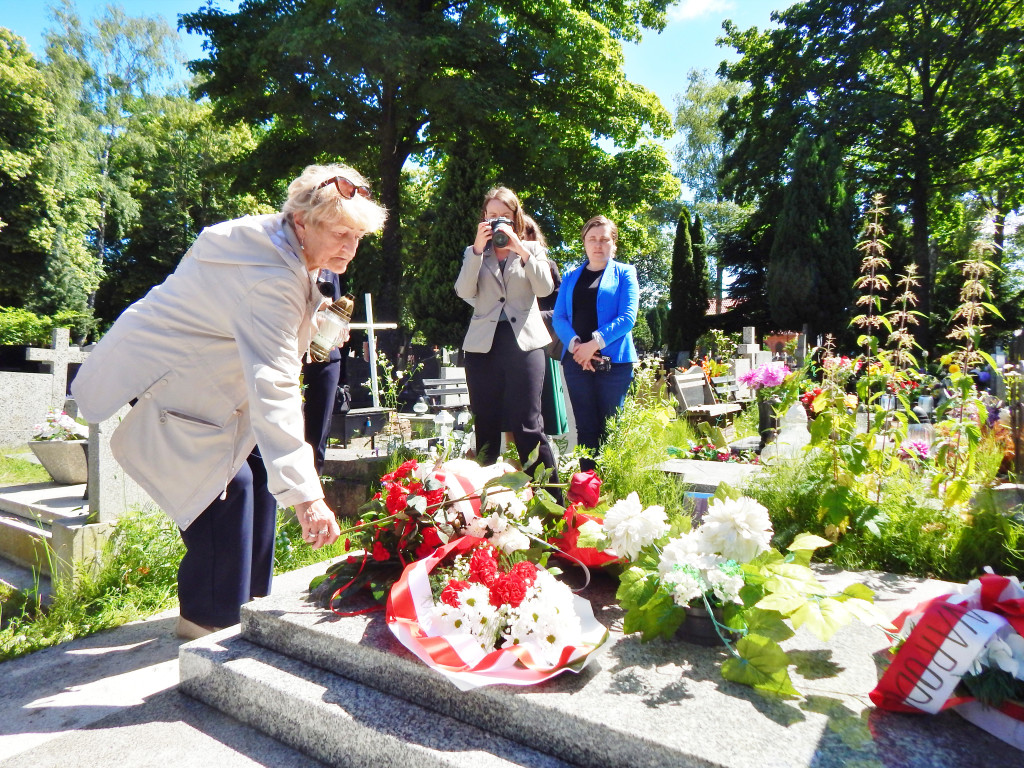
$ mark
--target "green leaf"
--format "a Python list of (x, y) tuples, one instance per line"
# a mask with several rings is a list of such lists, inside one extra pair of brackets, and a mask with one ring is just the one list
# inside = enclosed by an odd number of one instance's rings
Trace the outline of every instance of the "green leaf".
[(738, 657), (731, 657), (722, 664), (721, 672), (723, 677), (731, 681), (751, 686), (756, 689), (781, 696), (798, 696), (788, 673), (789, 660), (785, 653), (775, 641), (759, 635), (748, 635), (737, 642), (735, 647)]
[(647, 573), (642, 568), (632, 567), (620, 574), (620, 583), (616, 593), (616, 598), (625, 610), (638, 607), (648, 602), (658, 588), (657, 579), (649, 579)]
[(855, 598), (870, 601), (874, 598), (874, 591), (862, 583), (853, 583), (846, 587), (837, 599), (842, 599)]
[(604, 548), (607, 544), (601, 524), (594, 521), (588, 521), (579, 526), (579, 538), (576, 546), (583, 548)]
[(766, 595), (753, 608), (778, 613), (783, 616), (788, 616), (799, 609), (807, 602), (807, 598), (801, 594), (793, 592), (780, 592)]
[(842, 603), (830, 598), (826, 598), (819, 600), (809, 600), (789, 617), (795, 629), (804, 626), (817, 636), (820, 640), (826, 641), (830, 639), (840, 627), (850, 622), (851, 616)]
[(794, 563), (784, 563), (782, 564), (772, 564), (765, 567), (769, 577), (765, 585), (768, 592), (791, 592), (799, 594), (822, 595), (828, 594), (826, 588), (818, 582), (812, 570), (805, 566)]
[(310, 582), (308, 589), (311, 592), (322, 583), (330, 577), (325, 573), (314, 577)]
[(832, 542), (822, 537), (806, 532), (798, 535), (787, 549), (790, 551), (811, 550), (831, 546)]
[(671, 596), (666, 593), (659, 591), (647, 602), (641, 607), (628, 611), (623, 621), (623, 629), (624, 633), (640, 632), (643, 641), (648, 641), (658, 637), (669, 639), (675, 634), (685, 617), (685, 612), (681, 607), (676, 605)]
[(767, 637), (777, 642), (782, 642), (793, 636), (794, 632), (785, 621), (781, 613), (775, 610), (767, 610), (757, 607), (742, 610), (741, 615), (745, 622), (748, 633)]
[(732, 487), (723, 481), (719, 485), (713, 497), (711, 498), (723, 501), (734, 500), (740, 499), (743, 495), (741, 491)]
[(965, 479), (961, 477), (952, 480), (947, 486), (943, 499), (947, 507), (953, 506), (965, 502), (970, 499), (972, 491), (971, 484)]
[(493, 478), (485, 483), (483, 488), (488, 488), (498, 486), (515, 491), (521, 490), (531, 483), (531, 478), (525, 473), (520, 471), (506, 474)]

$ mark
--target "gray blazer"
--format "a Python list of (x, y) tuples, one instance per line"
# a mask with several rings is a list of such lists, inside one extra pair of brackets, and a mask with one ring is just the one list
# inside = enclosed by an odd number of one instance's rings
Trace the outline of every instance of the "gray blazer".
[(455, 284), (456, 294), (474, 306), (474, 312), (462, 348), (468, 352), (488, 352), (491, 348), (495, 331), (503, 308), (514, 332), (518, 344), (523, 351), (529, 351), (543, 347), (550, 343), (551, 337), (543, 321), (536, 298), (550, 295), (554, 286), (545, 250), (535, 242), (525, 242), (526, 246), (532, 253), (525, 265), (518, 254), (510, 253), (503, 273), (489, 243), (482, 255), (474, 254), (472, 246), (466, 247), (462, 268)]

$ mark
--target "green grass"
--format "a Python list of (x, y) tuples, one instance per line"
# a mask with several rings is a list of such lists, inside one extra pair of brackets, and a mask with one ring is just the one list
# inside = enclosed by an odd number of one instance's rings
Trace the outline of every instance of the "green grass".
[[(185, 550), (176, 526), (160, 512), (144, 513), (133, 511), (119, 519), (104, 554), (104, 567), (96, 576), (80, 574), (75, 586), (56, 589), (50, 602), (40, 608), (39, 590), (0, 589), (0, 661), (12, 659), (37, 650), (143, 618), (174, 607), (177, 603), (177, 569)], [(281, 513), (278, 527), (275, 572), (280, 573), (336, 557), (344, 552), (343, 541), (317, 551), (302, 543), (300, 526), (291, 516)]]
[(10, 447), (0, 449), (0, 486), (9, 486), (45, 482), (50, 482), (51, 478), (43, 467), (35, 462), (9, 455), (8, 454), (24, 451), (24, 446), (21, 447)]

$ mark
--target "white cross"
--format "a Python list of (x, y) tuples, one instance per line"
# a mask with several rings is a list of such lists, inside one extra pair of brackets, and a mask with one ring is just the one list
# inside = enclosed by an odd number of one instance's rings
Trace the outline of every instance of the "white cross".
[(55, 328), (52, 333), (52, 349), (30, 348), (26, 351), (26, 360), (47, 364), (53, 377), (51, 393), (51, 409), (57, 411), (63, 411), (67, 394), (68, 372), (68, 365), (74, 363), (83, 363), (89, 354), (76, 346), (69, 346), (70, 333), (67, 328)]
[(350, 323), (350, 329), (367, 330), (368, 344), (368, 354), (370, 361), (370, 376), (373, 407), (380, 408), (376, 356), (375, 331), (380, 330), (397, 329), (397, 323), (384, 323), (374, 324), (373, 319), (371, 293), (364, 293), (367, 323)]

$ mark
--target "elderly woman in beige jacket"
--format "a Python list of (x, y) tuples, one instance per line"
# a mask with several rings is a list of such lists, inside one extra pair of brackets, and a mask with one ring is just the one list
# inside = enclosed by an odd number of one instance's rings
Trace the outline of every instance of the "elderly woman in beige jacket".
[[(466, 378), (474, 424), (478, 459), (485, 465), (498, 459), (502, 427), (512, 431), (523, 467), (531, 474), (540, 463), (555, 472), (554, 456), (543, 430), (541, 399), (545, 370), (545, 347), (551, 340), (537, 304), (537, 296), (548, 296), (554, 289), (545, 249), (537, 243), (522, 240), (525, 230), (522, 208), (513, 190), (498, 186), (486, 194), (474, 243), (466, 248), (455, 288), (457, 294), (475, 307), (464, 342)], [(496, 247), (495, 238), (505, 243)], [(527, 465), (536, 452), (535, 461)]]
[(240, 604), (270, 591), (277, 506), (294, 507), (306, 541), (317, 548), (334, 542), (341, 531), (325, 500), (311, 448), (305, 441), (299, 373), (323, 300), (315, 281), (321, 267), (342, 274), (354, 256), (361, 236), (381, 229), (387, 212), (372, 199), (365, 179), (348, 166), (309, 166), (290, 186), (281, 214), (244, 217), (205, 228), (170, 277), (125, 311), (92, 352), (71, 387), (81, 413), (92, 422), (104, 421), (129, 401), (133, 406), (111, 437), (113, 456), (180, 527), (187, 551), (179, 570), (180, 634), (189, 638), (238, 622)]

